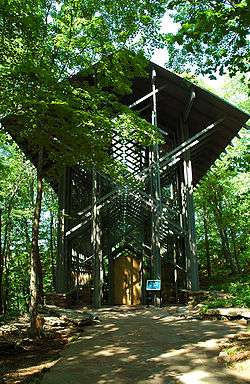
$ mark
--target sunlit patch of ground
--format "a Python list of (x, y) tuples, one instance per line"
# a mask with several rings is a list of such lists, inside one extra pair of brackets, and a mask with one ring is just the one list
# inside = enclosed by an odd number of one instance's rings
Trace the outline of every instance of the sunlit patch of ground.
[[(34, 365), (32, 365), (31, 361), (29, 366), (25, 368), (20, 368), (16, 367), (14, 370), (10, 370), (9, 372), (5, 374), (4, 381), (2, 382), (10, 384), (29, 383), (43, 372), (50, 368), (55, 364), (57, 363), (58, 359), (50, 361), (41, 363), (37, 363), (33, 362)], [(20, 363), (21, 367), (23, 364), (21, 361)]]
[(87, 329), (80, 339), (66, 349), (60, 362), (44, 375), (41, 384), (53, 384), (57, 382), (61, 384), (160, 384), (245, 384), (250, 382), (238, 370), (218, 362), (217, 358), (220, 352), (220, 342), (228, 335), (234, 335), (244, 328), (235, 322), (231, 322), (190, 319), (185, 318), (185, 308), (181, 307), (161, 308), (129, 307), (102, 308), (98, 312), (101, 320), (99, 324)]
[(237, 377), (241, 378), (244, 380), (249, 380), (250, 383), (250, 359), (247, 359), (247, 360), (234, 363), (229, 367), (230, 372), (234, 373)]
[(178, 384), (249, 384), (250, 370), (249, 360), (233, 362), (218, 361), (219, 352), (227, 353), (230, 357), (246, 351), (249, 347), (249, 334), (246, 327), (240, 325), (236, 322), (208, 320), (204, 321), (185, 317), (185, 307), (174, 306), (163, 308), (129, 307), (123, 306), (99, 309), (98, 313), (100, 320), (90, 327), (86, 327), (79, 333), (73, 336), (68, 348), (64, 349), (65, 339), (49, 340), (38, 340), (37, 343), (27, 345), (25, 353), (10, 357), (5, 357), (0, 364), (0, 384), (17, 384), (36, 383), (47, 384)]

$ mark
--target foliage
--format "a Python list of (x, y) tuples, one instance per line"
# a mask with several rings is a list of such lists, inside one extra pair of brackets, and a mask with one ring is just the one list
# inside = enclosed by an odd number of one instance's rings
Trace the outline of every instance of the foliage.
[[(249, 174), (250, 154), (250, 142), (249, 133), (246, 129), (242, 129), (240, 133), (240, 137), (233, 140), (231, 144), (221, 156), (200, 183), (195, 193), (196, 214), (197, 250), (200, 266), (201, 284), (207, 286), (215, 279), (223, 280), (228, 276), (236, 276), (249, 273), (250, 251), (250, 242), (248, 234), (249, 230), (249, 215), (250, 207), (249, 203), (250, 181)], [(223, 87), (220, 91), (220, 96), (222, 96), (230, 101), (237, 101), (239, 106), (249, 112), (249, 99), (246, 86), (243, 84), (238, 76), (231, 80), (227, 78)]]
[(249, 89), (247, 85), (242, 80), (240, 74), (238, 74), (231, 78), (228, 75), (224, 77), (224, 81), (222, 87), (216, 89), (216, 93), (220, 96), (226, 100), (230, 101), (232, 104), (236, 105), (241, 109), (249, 113), (250, 111), (250, 104)]
[[(120, 0), (115, 2), (108, 0), (63, 0), (59, 1), (49, 0), (27, 1), (23, 3), (18, 0), (2, 0), (0, 7), (0, 116), (3, 130), (10, 133), (25, 149), (35, 164), (38, 153), (43, 153), (43, 170), (46, 175), (56, 177), (63, 167), (81, 163), (86, 167), (98, 167), (112, 176), (120, 177), (121, 164), (113, 164), (108, 152), (114, 131), (124, 137), (129, 137), (145, 144), (149, 144), (158, 139), (155, 129), (119, 102), (119, 98), (130, 91), (132, 79), (136, 76), (145, 74), (145, 54), (149, 55), (153, 47), (159, 47), (162, 43), (159, 27), (160, 18), (164, 13), (164, 1), (134, 1)], [(4, 301), (9, 310), (22, 310), (26, 307), (29, 288), (27, 280), (31, 247), (31, 233), (32, 213), (36, 196), (36, 180), (33, 169), (10, 139), (1, 134), (3, 140), (1, 148), (1, 198), (4, 204), (3, 217), (3, 268), (4, 276), (3, 289)], [(55, 211), (50, 208), (51, 204), (55, 206), (55, 199), (51, 191), (45, 191), (44, 208), (42, 215), (40, 249), (43, 261), (45, 289), (51, 289), (55, 273), (54, 268), (55, 230), (56, 222)], [(18, 289), (18, 282), (22, 288)]]
[[(137, 0), (133, 1), (121, 0), (114, 1), (108, 0), (39, 0), (35, 1), (3, 0), (0, 5), (0, 116), (5, 130), (10, 131), (14, 138), (17, 133), (23, 142), (30, 141), (29, 152), (33, 158), (41, 147), (45, 149), (47, 174), (60, 172), (60, 167), (77, 163), (98, 167), (123, 182), (121, 175), (127, 175), (121, 164), (114, 164), (107, 154), (114, 131), (124, 139), (131, 139), (147, 145), (160, 140), (153, 127), (120, 103), (120, 98), (131, 91), (131, 82), (134, 77), (145, 73), (145, 56), (149, 56), (154, 47), (161, 47), (164, 42), (158, 31), (161, 17), (165, 11), (166, 3), (176, 11), (174, 18), (182, 26), (176, 36), (168, 36), (171, 65), (176, 67), (177, 60), (181, 69), (196, 63), (200, 72), (213, 73), (218, 67), (221, 73), (228, 67), (232, 75), (237, 70), (244, 72), (247, 66), (246, 54), (249, 48), (246, 36), (245, 1), (219, 2)], [(249, 151), (247, 135), (244, 131), (242, 138), (235, 140), (234, 145), (216, 164), (196, 192), (198, 252), (202, 277), (207, 274), (207, 264), (203, 224), (204, 214), (207, 218), (209, 254), (212, 276), (225, 276), (229, 273), (247, 271), (249, 264), (249, 239), (247, 235), (249, 204)], [(27, 310), (29, 295), (29, 281), (32, 213), (34, 208), (36, 185), (35, 170), (10, 137), (0, 132), (0, 203), (3, 208), (2, 242), (4, 269), (3, 293), (6, 310), (13, 313)], [(40, 237), (39, 242), (44, 274), (43, 279), (46, 293), (54, 289), (57, 216), (57, 199), (50, 185), (45, 184)], [(223, 95), (228, 98), (235, 94), (244, 94), (239, 105), (247, 110), (249, 103), (237, 78)], [(237, 285), (230, 287), (240, 305), (248, 305), (242, 287)], [(177, 53), (177, 44), (183, 48)], [(184, 64), (182, 55), (187, 53)]]
[[(250, 246), (248, 234), (249, 216), (249, 199), (248, 199), (250, 187), (249, 170), (249, 140), (246, 133), (242, 133), (242, 139), (234, 139), (234, 147), (229, 147), (227, 153), (219, 160), (215, 164), (200, 184), (196, 192), (195, 198), (197, 211), (197, 245), (200, 262), (201, 272), (206, 275), (207, 267), (207, 261), (208, 251), (213, 274), (220, 274), (240, 272), (246, 271), (249, 265), (250, 251)], [(207, 221), (207, 225), (209, 249), (206, 249), (204, 234), (204, 217)]]
[(217, 285), (213, 285), (208, 288), (212, 291), (221, 291), (224, 293), (229, 293), (228, 298), (219, 298), (208, 300), (205, 304), (205, 308), (232, 307), (250, 307), (250, 287), (249, 280), (250, 276), (248, 275), (243, 277), (239, 277), (237, 282), (233, 281)]
[[(11, 132), (17, 128), (19, 136), (29, 139), (30, 151), (36, 153), (39, 147), (43, 147), (55, 169), (62, 163), (70, 165), (82, 161), (88, 166), (93, 165), (103, 167), (109, 162), (107, 151), (112, 135), (112, 131), (116, 126), (130, 132), (130, 137), (136, 136), (143, 140), (145, 130), (149, 133), (145, 138), (145, 142), (154, 139), (153, 128), (119, 103), (118, 95), (130, 92), (131, 81), (135, 76), (143, 75), (146, 62), (144, 57), (145, 52), (162, 43), (162, 36), (158, 33), (160, 19), (164, 12), (164, 1), (131, 1), (72, 0), (56, 1), (50, 0), (26, 1), (24, 6), (17, 0), (6, 0), (1, 3), (0, 24), (0, 31), (2, 38), (0, 44), (0, 112), (6, 130)], [(140, 129), (135, 132), (134, 127), (140, 125)], [(107, 90), (112, 91), (113, 96), (107, 94)]]
[(167, 35), (166, 41), (168, 42), (170, 56), (169, 65), (178, 72), (182, 72), (195, 67), (197, 73), (209, 74), (210, 78), (214, 78), (217, 71), (221, 76), (227, 70), (232, 76), (239, 72), (245, 76), (249, 71), (249, 55), (250, 51), (249, 38), (249, 4), (247, 0), (226, 0), (216, 1), (206, 0), (202, 1), (196, 0), (168, 0), (168, 8), (173, 11), (171, 15), (174, 21), (178, 23), (179, 28), (176, 34), (171, 33)]
[[(29, 299), (29, 281), (30, 259), (31, 235), (31, 227), (35, 194), (35, 169), (33, 167), (10, 137), (0, 132), (0, 203), (2, 210), (2, 253), (4, 262), (3, 269), (3, 294), (5, 311), (9, 314), (13, 314), (27, 311)], [(45, 189), (45, 195), (43, 207), (43, 218), (41, 224), (41, 230), (40, 247), (44, 272), (44, 283), (46, 291), (53, 290), (53, 269), (55, 265), (57, 218), (57, 200), (53, 191), (47, 183)], [(52, 238), (53, 246), (51, 250), (51, 244), (50, 211), (53, 218), (52, 233)]]

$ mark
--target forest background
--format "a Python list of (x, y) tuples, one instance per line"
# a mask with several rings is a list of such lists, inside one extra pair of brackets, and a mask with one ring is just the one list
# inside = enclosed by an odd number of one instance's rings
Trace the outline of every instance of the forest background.
[[(65, 1), (59, 2), (38, 1), (36, 5), (28, 1), (21, 11), (19, 1), (4, 1), (1, 10), (1, 61), (0, 65), (1, 89), (1, 106), (0, 111), (2, 118), (18, 110), (34, 140), (34, 148), (50, 146), (47, 135), (37, 135), (37, 127), (41, 128), (41, 113), (46, 115), (50, 108), (60, 108), (76, 122), (86, 119), (76, 106), (76, 100), (83, 107), (94, 105), (88, 116), (93, 127), (91, 139), (95, 144), (94, 150), (89, 150), (89, 134), (88, 127), (79, 126), (85, 131), (78, 145), (84, 143), (84, 159), (78, 157), (78, 150), (73, 161), (85, 161), (87, 165), (99, 163), (107, 170), (110, 165), (104, 155), (106, 142), (96, 129), (101, 119), (104, 132), (110, 132), (110, 114), (119, 111), (124, 128), (123, 135), (129, 135), (138, 124), (137, 139), (144, 140), (143, 131), (145, 127), (138, 117), (125, 110), (113, 100), (108, 101), (108, 106), (98, 115), (94, 114), (103, 103), (103, 87), (111, 86), (118, 93), (129, 92), (131, 79), (139, 73), (143, 73), (144, 57), (149, 57), (155, 48), (168, 46), (169, 52), (168, 67), (178, 72), (187, 72), (190, 78), (191, 68), (195, 68), (195, 77), (198, 73), (207, 74), (213, 77), (218, 70), (221, 75), (227, 71), (233, 78), (228, 77), (224, 89), (213, 91), (249, 113), (250, 107), (246, 78), (249, 47), (245, 1), (222, 2), (220, 7), (205, 1), (203, 9), (194, 2), (170, 1), (146, 2), (136, 1), (132, 4), (119, 0), (116, 6), (111, 2), (94, 1), (90, 2)], [(244, 128), (240, 134), (212, 168), (195, 190), (197, 249), (199, 260), (201, 282), (205, 287), (224, 288), (234, 295), (226, 302), (213, 304), (250, 306), (249, 269), (250, 252), (249, 227), (250, 190), (249, 159), (249, 136)], [(5, 131), (0, 131), (0, 163), (1, 253), (0, 262), (1, 308), (3, 315), (12, 315), (28, 310), (30, 301), (30, 274), (34, 213), (37, 197), (37, 171)], [(49, 184), (45, 181), (44, 185), (39, 238), (39, 248), (43, 278), (42, 282), (44, 293), (55, 290), (55, 273), (58, 215), (57, 198)], [(97, 91), (88, 94), (76, 93), (69, 84), (63, 90), (56, 85), (71, 75), (73, 70), (90, 69), (98, 58), (99, 64)], [(161, 18), (166, 10), (181, 11), (172, 15), (180, 27), (176, 34), (158, 35)], [(135, 69), (126, 76), (132, 63)], [(155, 134), (147, 124), (150, 134), (153, 139)], [(208, 37), (211, 42), (208, 48), (205, 43)], [(31, 125), (30, 115), (36, 116)], [(191, 75), (194, 81), (204, 83)], [(110, 54), (115, 59), (110, 62)], [(133, 52), (129, 56), (127, 49)], [(84, 29), (85, 33), (78, 32)]]

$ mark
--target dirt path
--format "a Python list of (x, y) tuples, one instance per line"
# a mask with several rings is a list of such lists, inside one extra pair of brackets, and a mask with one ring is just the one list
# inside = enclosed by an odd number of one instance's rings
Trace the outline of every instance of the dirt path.
[(41, 384), (142, 384), (146, 383), (157, 384), (172, 384), (176, 383), (191, 384), (241, 384), (250, 383), (243, 375), (239, 378), (234, 371), (230, 371), (217, 362), (218, 350), (217, 342), (226, 335), (235, 333), (241, 329), (237, 325), (220, 321), (209, 321), (187, 320), (170, 313), (167, 309), (145, 308), (135, 310), (120, 308), (105, 309), (99, 311), (101, 322), (93, 327), (87, 328), (82, 337), (67, 348), (63, 353), (62, 359), (42, 377)]

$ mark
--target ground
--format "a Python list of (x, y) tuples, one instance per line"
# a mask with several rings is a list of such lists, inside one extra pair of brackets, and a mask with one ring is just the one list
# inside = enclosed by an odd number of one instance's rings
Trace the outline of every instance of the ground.
[(219, 361), (220, 343), (227, 337), (246, 330), (246, 326), (242, 326), (235, 322), (230, 322), (192, 319), (182, 317), (182, 308), (152, 308), (138, 308), (114, 307), (101, 309), (97, 312), (101, 321), (93, 326), (87, 327), (78, 339), (70, 344), (62, 353), (62, 357), (38, 382), (42, 384), (130, 384), (142, 384), (146, 383), (157, 384), (216, 384), (241, 384), (250, 383), (250, 367), (245, 364), (241, 370), (238, 366), (229, 368), (224, 361)]
[[(0, 324), (0, 383), (10, 384), (91, 383), (103, 384), (108, 383), (157, 383), (207, 384), (216, 383), (247, 383), (250, 376), (250, 331), (246, 317), (250, 318), (249, 311), (243, 310), (245, 318), (230, 323), (226, 318), (237, 318), (242, 309), (223, 309), (223, 315), (205, 314), (201, 315), (202, 307), (198, 306), (194, 308), (187, 306), (175, 306), (162, 308), (128, 307), (101, 308), (97, 313), (86, 308), (65, 309), (53, 306), (43, 307), (40, 317), (44, 324), (40, 339), (29, 339), (29, 318), (25, 316)], [(65, 345), (69, 342), (69, 347), (64, 351)]]

